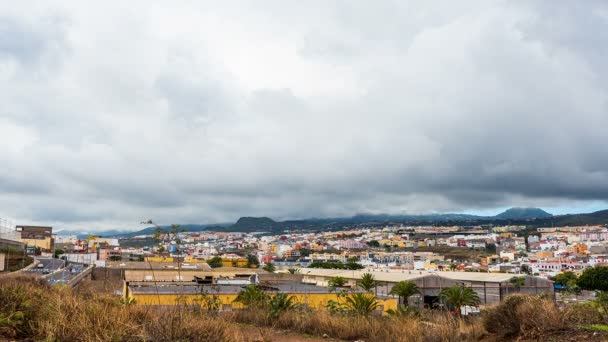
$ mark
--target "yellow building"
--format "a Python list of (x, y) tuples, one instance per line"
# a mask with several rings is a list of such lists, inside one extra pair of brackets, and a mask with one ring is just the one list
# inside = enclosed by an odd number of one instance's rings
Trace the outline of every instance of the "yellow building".
[[(143, 305), (179, 305), (200, 303), (202, 297), (200, 293), (179, 293), (178, 288), (172, 293), (155, 293), (153, 290), (147, 293), (143, 293), (125, 288), (124, 292), (128, 298), (132, 298), (136, 304)], [(331, 300), (342, 302), (345, 300), (337, 294), (327, 292), (323, 293), (307, 293), (289, 292), (288, 294), (294, 297), (296, 302), (305, 305), (310, 308), (317, 309), (325, 309), (328, 302)], [(233, 302), (239, 293), (221, 293), (210, 293), (217, 296), (221, 303), (222, 310), (227, 310), (245, 308), (242, 304)], [(390, 309), (397, 310), (397, 298), (389, 298), (387, 299), (377, 299), (383, 313)]]
[(31, 226), (17, 225), (16, 230), (20, 235), (21, 241), (28, 246), (34, 246), (46, 251), (50, 252), (53, 248), (54, 240), (52, 236), (52, 227), (40, 226)]
[(51, 251), (53, 247), (53, 239), (48, 237), (47, 238), (41, 239), (21, 239), (21, 240), (25, 245), (30, 246), (38, 247), (39, 248), (46, 251)]
[[(125, 270), (125, 281), (123, 287), (123, 298), (134, 300), (134, 304), (145, 305), (177, 305), (202, 303), (201, 287), (196, 285), (191, 279), (200, 280), (199, 284), (206, 287), (208, 295), (216, 295), (221, 303), (222, 310), (227, 310), (243, 308), (242, 304), (233, 302), (244, 285), (257, 283), (257, 273), (253, 270), (242, 269), (234, 271), (183, 271), (179, 272), (174, 270)], [(330, 300), (344, 302), (344, 298), (340, 297), (337, 293), (329, 292), (327, 288), (296, 282), (290, 282), (271, 285), (276, 290), (266, 292), (270, 294), (279, 292), (288, 294), (295, 297), (296, 302), (314, 309), (324, 309)], [(397, 308), (397, 298), (377, 299), (382, 311)]]
[(549, 251), (540, 251), (535, 254), (537, 258), (544, 259), (552, 258), (554, 257), (554, 253)]
[(575, 244), (573, 248), (575, 253), (580, 254), (585, 254), (587, 253), (588, 247), (586, 244), (582, 243)]

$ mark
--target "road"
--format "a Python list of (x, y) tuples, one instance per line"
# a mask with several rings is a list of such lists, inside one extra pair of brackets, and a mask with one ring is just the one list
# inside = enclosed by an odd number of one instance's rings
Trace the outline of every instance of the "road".
[[(49, 274), (56, 271), (60, 269), (64, 266), (65, 262), (64, 260), (48, 258), (37, 258), (34, 267), (30, 269), (25, 271), (26, 272), (31, 274), (42, 275)], [(43, 265), (40, 268), (39, 265)]]
[(61, 259), (45, 258), (38, 258), (33, 268), (24, 272), (40, 276), (49, 275), (48, 278), (49, 283), (66, 283), (81, 273), (85, 268), (83, 264), (79, 263), (67, 262)]
[(69, 263), (66, 268), (52, 274), (48, 279), (50, 283), (66, 283), (72, 279), (80, 274), (85, 267), (81, 264), (73, 263)]

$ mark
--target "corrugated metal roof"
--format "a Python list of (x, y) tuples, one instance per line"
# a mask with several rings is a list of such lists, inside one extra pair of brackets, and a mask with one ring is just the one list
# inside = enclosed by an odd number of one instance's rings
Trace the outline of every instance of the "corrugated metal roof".
[(485, 282), (494, 282), (496, 283), (509, 281), (511, 278), (524, 275), (501, 273), (471, 272), (462, 272), (442, 271), (438, 272), (420, 271), (395, 270), (385, 271), (380, 271), (356, 270), (358, 271), (346, 270), (318, 269), (314, 268), (302, 268), (299, 273), (305, 276), (316, 276), (333, 277), (338, 276), (350, 279), (360, 279), (364, 273), (371, 273), (377, 281), (395, 282), (418, 279), (427, 276), (434, 275), (451, 280)]

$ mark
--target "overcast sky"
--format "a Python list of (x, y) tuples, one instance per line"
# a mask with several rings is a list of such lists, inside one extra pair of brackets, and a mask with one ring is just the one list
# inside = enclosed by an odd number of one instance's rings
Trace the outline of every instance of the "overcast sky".
[(603, 209), (608, 196), (608, 2), (600, 1), (207, 1), (146, 1), (5, 1), (0, 4), (0, 217), (11, 217), (19, 223), (40, 223), (79, 229), (134, 227), (146, 217), (162, 223), (201, 223), (234, 221), (241, 216), (269, 216), (277, 219), (362, 213), (495, 212), (510, 206), (539, 206), (557, 212)]

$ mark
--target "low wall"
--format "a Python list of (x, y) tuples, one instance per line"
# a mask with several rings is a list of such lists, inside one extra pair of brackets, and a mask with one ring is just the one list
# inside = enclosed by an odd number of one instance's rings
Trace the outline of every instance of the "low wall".
[(91, 274), (94, 267), (93, 265), (92, 265), (88, 267), (75, 277), (69, 280), (67, 284), (68, 286), (73, 287), (77, 286), (79, 283)]

